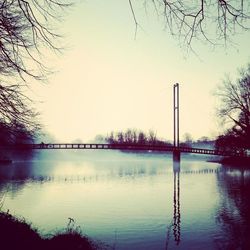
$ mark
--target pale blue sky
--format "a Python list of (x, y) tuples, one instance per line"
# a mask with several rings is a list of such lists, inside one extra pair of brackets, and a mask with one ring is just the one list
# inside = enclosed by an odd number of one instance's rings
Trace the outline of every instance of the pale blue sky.
[(38, 93), (37, 98), (43, 101), (39, 108), (42, 114), (42, 121), (48, 131), (56, 137), (58, 141), (70, 141), (79, 138), (85, 141), (94, 138), (96, 134), (105, 134), (111, 131), (123, 130), (127, 128), (136, 128), (146, 131), (153, 129), (157, 132), (158, 136), (167, 139), (172, 139), (172, 87), (175, 82), (180, 83), (180, 131), (181, 135), (187, 132), (192, 134), (194, 138), (217, 135), (221, 128), (218, 124), (215, 115), (215, 97), (211, 94), (224, 77), (226, 73), (230, 73), (234, 78), (237, 68), (244, 66), (250, 61), (249, 48), (250, 33), (234, 36), (234, 42), (239, 44), (234, 48), (230, 43), (227, 48), (219, 47), (214, 48), (206, 44), (194, 43), (193, 46), (199, 57), (192, 53), (188, 53), (180, 44), (178, 39), (172, 37), (164, 27), (163, 21), (149, 9), (147, 16), (144, 8), (136, 8), (137, 17), (142, 29), (138, 29), (136, 39), (134, 39), (135, 26), (133, 20), (128, 1), (100, 0), (79, 1), (79, 2), (66, 16), (59, 29), (65, 36), (64, 42), (67, 48), (60, 57), (47, 55), (51, 63), (57, 72), (49, 78), (49, 84), (44, 86), (40, 85), (34, 90)]

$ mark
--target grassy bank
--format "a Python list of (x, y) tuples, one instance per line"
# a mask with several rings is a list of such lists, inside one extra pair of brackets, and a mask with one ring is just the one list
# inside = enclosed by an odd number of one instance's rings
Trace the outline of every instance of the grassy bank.
[(79, 229), (76, 228), (69, 223), (66, 229), (48, 238), (44, 238), (40, 236), (37, 230), (33, 228), (23, 219), (19, 219), (15, 217), (8, 213), (0, 212), (0, 248), (4, 250), (45, 250), (82, 250), (80, 249), (89, 250), (106, 249), (108, 248), (91, 240), (87, 237), (82, 234)]

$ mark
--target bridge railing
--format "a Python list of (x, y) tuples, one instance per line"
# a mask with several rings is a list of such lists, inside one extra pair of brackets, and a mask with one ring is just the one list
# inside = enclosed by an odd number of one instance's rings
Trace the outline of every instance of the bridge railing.
[(227, 156), (234, 156), (247, 157), (247, 154), (242, 151), (226, 151), (210, 149), (195, 148), (189, 147), (177, 147), (165, 145), (143, 144), (107, 144), (85, 143), (76, 144), (72, 143), (42, 143), (38, 144), (18, 144), (10, 146), (11, 145), (0, 145), (0, 148), (19, 149), (23, 150), (42, 149), (111, 149), (124, 150), (151, 151), (175, 152), (191, 153), (202, 154), (214, 155)]

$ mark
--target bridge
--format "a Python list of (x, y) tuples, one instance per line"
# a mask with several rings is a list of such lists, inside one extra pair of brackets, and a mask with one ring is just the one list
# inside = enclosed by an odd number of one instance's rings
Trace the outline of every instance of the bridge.
[(91, 149), (107, 150), (111, 149), (115, 150), (140, 151), (150, 151), (169, 152), (173, 152), (173, 157), (174, 161), (180, 161), (180, 153), (189, 153), (210, 155), (244, 157), (248, 157), (247, 153), (243, 151), (227, 150), (220, 150), (199, 148), (185, 147), (181, 147), (179, 141), (179, 85), (177, 82), (173, 87), (173, 129), (174, 127), (173, 136), (174, 134), (173, 142), (173, 146), (162, 145), (146, 144), (130, 144), (126, 143), (118, 144), (111, 144), (99, 143), (101, 144), (93, 143), (52, 143), (44, 144), (46, 143), (34, 144), (24, 144), (14, 145), (10, 146), (0, 145), (0, 150), (8, 148), (15, 149), (27, 150), (40, 149), (38, 150), (45, 149), (86, 149), (84, 150)]
[(208, 149), (197, 148), (187, 147), (181, 147), (161, 145), (139, 144), (107, 144), (101, 143), (103, 144), (93, 143), (78, 143), (80, 144), (72, 143), (49, 143), (47, 144), (43, 143), (38, 144), (19, 144), (11, 146), (0, 146), (0, 149), (7, 148), (11, 149), (26, 150), (58, 150), (63, 149), (70, 150), (74, 149), (81, 150), (79, 149), (86, 150), (111, 150), (134, 151), (153, 151), (164, 152), (183, 153), (203, 154), (207, 155), (230, 156), (242, 157), (246, 157), (245, 153), (241, 151), (227, 151)]

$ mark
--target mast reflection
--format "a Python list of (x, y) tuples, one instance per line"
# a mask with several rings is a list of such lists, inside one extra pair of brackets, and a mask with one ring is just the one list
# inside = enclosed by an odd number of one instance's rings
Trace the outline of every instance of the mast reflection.
[(174, 183), (173, 206), (173, 218), (171, 222), (167, 228), (166, 242), (165, 246), (165, 250), (167, 250), (169, 246), (171, 229), (173, 229), (173, 233), (175, 244), (178, 246), (180, 244), (181, 238), (181, 222), (180, 203), (180, 161), (177, 161), (173, 160), (173, 167), (174, 179)]
[(173, 161), (173, 165), (174, 181), (174, 191), (173, 202), (174, 207), (173, 212), (173, 231), (174, 239), (176, 243), (176, 245), (179, 245), (181, 238), (180, 239), (181, 233), (181, 223), (180, 204), (180, 161)]

